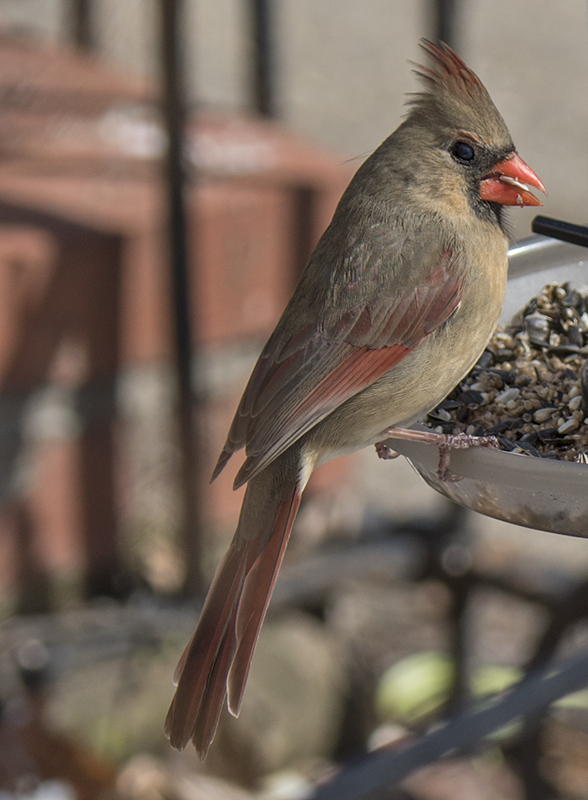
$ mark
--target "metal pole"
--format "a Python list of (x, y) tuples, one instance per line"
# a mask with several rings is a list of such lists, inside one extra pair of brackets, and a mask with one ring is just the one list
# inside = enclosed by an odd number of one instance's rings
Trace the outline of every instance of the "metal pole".
[(181, 28), (182, 0), (160, 0), (163, 92), (163, 112), (168, 141), (168, 150), (165, 162), (165, 172), (168, 207), (169, 239), (178, 400), (181, 468), (181, 484), (183, 504), (183, 541), (186, 564), (184, 594), (189, 597), (202, 596), (203, 582), (201, 572), (201, 549), (203, 534), (202, 495), (202, 437), (199, 430), (201, 414), (192, 394), (192, 370), (195, 360), (192, 344), (186, 213), (184, 192), (186, 180), (183, 164), (185, 115), (182, 66)]
[(72, 0), (71, 9), (71, 31), (72, 39), (78, 47), (89, 50), (94, 48), (96, 43), (94, 39), (92, 25), (92, 0)]
[(275, 99), (272, 80), (273, 74), (273, 63), (271, 13), (271, 0), (251, 0), (250, 7), (251, 11), (253, 50), (253, 75), (252, 98), (254, 109), (261, 114), (270, 117), (276, 117)]
[(457, 20), (459, 9), (459, 0), (433, 0), (432, 4), (433, 28), (433, 40), (443, 42), (453, 48), (457, 48)]

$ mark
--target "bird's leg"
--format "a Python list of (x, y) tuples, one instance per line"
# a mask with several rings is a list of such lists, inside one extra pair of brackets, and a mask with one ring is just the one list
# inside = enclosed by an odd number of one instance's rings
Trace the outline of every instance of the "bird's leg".
[[(493, 436), (474, 436), (463, 433), (451, 434), (444, 434), (433, 431), (420, 431), (396, 427), (392, 427), (382, 432), (382, 438), (396, 438), (408, 441), (414, 441), (438, 447), (439, 453), (439, 463), (437, 473), (440, 480), (445, 482), (462, 480), (451, 472), (449, 466), (450, 452), (454, 449), (465, 449), (471, 447), (498, 447), (498, 440)], [(378, 441), (375, 446), (377, 454), (381, 458), (387, 459), (396, 456), (390, 455), (395, 452), (382, 441)]]

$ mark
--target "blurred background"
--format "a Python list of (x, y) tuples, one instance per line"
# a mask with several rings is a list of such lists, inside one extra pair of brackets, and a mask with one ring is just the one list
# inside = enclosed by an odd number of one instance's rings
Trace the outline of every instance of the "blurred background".
[[(403, 459), (381, 463), (372, 450), (324, 466), (312, 478), (260, 643), (240, 720), (224, 719), (207, 763), (201, 766), (192, 752), (173, 754), (162, 732), (175, 663), (196, 622), (203, 592), (234, 529), (242, 496), (230, 488), (239, 464), (230, 465), (212, 487), (207, 482), (250, 370), (349, 179), (361, 162), (402, 120), (405, 94), (418, 88), (409, 61), (420, 62), (419, 37), (447, 41), (479, 75), (506, 120), (519, 151), (548, 187), (544, 213), (579, 224), (586, 220), (588, 173), (588, 11), (584, 0), (361, 0), (0, 0), (0, 641), (0, 791), (11, 796), (169, 798), (301, 798), (338, 763), (427, 725), (444, 710), (458, 708), (474, 693), (505, 688), (543, 650), (575, 647), (587, 640), (588, 550), (585, 542), (508, 525), (452, 507), (424, 484)], [(458, 798), (588, 797), (588, 703), (582, 698), (471, 756), (421, 770), (389, 797)], [(529, 235), (533, 208), (510, 214), (513, 241)]]

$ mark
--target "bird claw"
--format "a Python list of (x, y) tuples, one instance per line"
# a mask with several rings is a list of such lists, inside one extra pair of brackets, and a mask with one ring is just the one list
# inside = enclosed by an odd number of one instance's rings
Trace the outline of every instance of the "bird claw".
[(498, 448), (498, 439), (493, 436), (475, 436), (464, 433), (457, 434), (437, 434), (446, 440), (439, 443), (438, 447), (439, 451), (439, 462), (437, 472), (439, 480), (446, 482), (459, 482), (463, 476), (459, 476), (451, 472), (449, 465), (451, 449), (467, 449), (471, 447), (489, 447)]
[(400, 454), (395, 451), (383, 442), (381, 441), (376, 443), (375, 444), (375, 448), (378, 458), (385, 460), (392, 460), (399, 457)]

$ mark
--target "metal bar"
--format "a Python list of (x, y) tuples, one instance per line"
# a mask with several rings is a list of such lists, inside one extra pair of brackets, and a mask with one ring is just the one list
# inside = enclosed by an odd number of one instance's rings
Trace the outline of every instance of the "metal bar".
[(343, 770), (329, 783), (317, 789), (309, 800), (382, 800), (389, 796), (391, 789), (412, 772), (449, 754), (456, 755), (480, 742), (487, 736), (521, 717), (538, 713), (560, 698), (585, 687), (588, 680), (588, 650), (555, 664), (551, 663), (527, 676), (503, 696), (484, 700), (462, 714), (434, 727), (428, 734), (412, 740), (392, 751), (383, 749), (371, 754), (363, 761)]
[(175, 353), (176, 358), (181, 466), (181, 484), (183, 504), (183, 541), (186, 571), (183, 594), (190, 597), (200, 596), (204, 590), (201, 572), (201, 546), (203, 536), (202, 493), (202, 437), (200, 433), (200, 409), (194, 399), (192, 391), (192, 371), (196, 362), (197, 353), (193, 351), (193, 342), (191, 321), (187, 226), (185, 199), (186, 178), (183, 165), (185, 115), (181, 47), (182, 0), (160, 0), (163, 96), (163, 112), (168, 141), (168, 150), (165, 162), (165, 176), (167, 196)]
[(542, 216), (536, 216), (533, 220), (532, 225), (532, 229), (534, 233), (548, 236), (569, 243), (585, 247), (588, 247), (588, 227), (574, 224)]
[(275, 99), (273, 87), (273, 60), (271, 20), (271, 0), (251, 0), (251, 13), (254, 53), (252, 97), (254, 109), (261, 114), (270, 117), (276, 117)]
[(457, 44), (456, 28), (459, 0), (433, 0), (432, 6), (433, 28), (433, 40), (443, 42), (455, 49)]
[(78, 47), (89, 50), (94, 48), (96, 44), (94, 37), (92, 22), (92, 0), (72, 0), (71, 8), (70, 12), (71, 16), (71, 35), (73, 40)]

